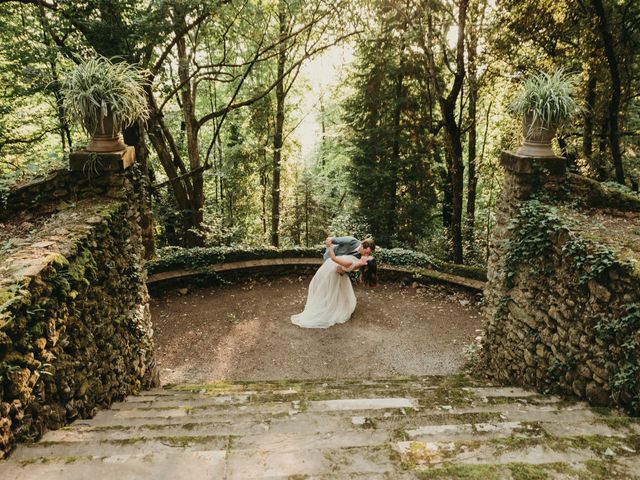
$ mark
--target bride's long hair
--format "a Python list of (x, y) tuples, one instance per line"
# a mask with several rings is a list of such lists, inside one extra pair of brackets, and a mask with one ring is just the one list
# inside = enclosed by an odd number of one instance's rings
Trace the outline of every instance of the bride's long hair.
[(366, 264), (362, 267), (361, 274), (361, 280), (363, 284), (367, 286), (372, 287), (377, 285), (377, 266), (376, 261), (373, 257), (372, 259), (368, 260)]

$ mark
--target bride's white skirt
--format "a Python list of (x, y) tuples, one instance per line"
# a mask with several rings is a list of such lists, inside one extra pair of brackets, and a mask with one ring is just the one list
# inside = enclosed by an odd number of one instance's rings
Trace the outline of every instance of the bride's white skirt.
[(291, 317), (293, 323), (304, 328), (327, 328), (333, 325), (346, 322), (351, 316), (356, 306), (356, 298), (348, 274), (341, 275), (337, 273), (338, 264), (329, 259), (323, 263), (310, 282), (306, 304), (303, 312)]

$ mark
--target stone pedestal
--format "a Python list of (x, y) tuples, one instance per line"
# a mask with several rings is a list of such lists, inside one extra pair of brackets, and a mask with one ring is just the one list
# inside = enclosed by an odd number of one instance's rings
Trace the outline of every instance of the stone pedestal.
[(546, 173), (554, 175), (564, 175), (566, 171), (566, 158), (557, 156), (549, 157), (550, 156), (539, 157), (523, 156), (511, 151), (503, 151), (501, 157), (501, 165), (508, 171), (520, 174), (542, 174)]
[(126, 149), (115, 152), (90, 152), (85, 150), (81, 150), (71, 153), (69, 165), (72, 171), (80, 171), (89, 175), (97, 173), (123, 171), (130, 167), (133, 163), (135, 158), (135, 148), (127, 145)]
[(524, 200), (536, 191), (545, 190), (549, 192), (558, 192), (562, 181), (566, 178), (567, 163), (565, 158), (556, 156), (550, 157), (533, 157), (520, 155), (511, 151), (503, 151), (501, 155), (501, 164), (505, 170), (505, 182), (503, 188), (503, 202), (513, 205), (519, 200)]

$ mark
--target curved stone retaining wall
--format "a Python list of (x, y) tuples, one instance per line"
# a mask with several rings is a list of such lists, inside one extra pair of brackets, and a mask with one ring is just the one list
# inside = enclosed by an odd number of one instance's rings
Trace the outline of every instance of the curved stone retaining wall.
[[(217, 247), (210, 248), (178, 249), (174, 252), (148, 263), (148, 285), (153, 291), (161, 289), (166, 286), (197, 280), (238, 280), (254, 274), (281, 275), (304, 273), (313, 274), (321, 264), (323, 250), (319, 248), (298, 248), (284, 249), (264, 248), (248, 250)], [(384, 279), (411, 281), (422, 283), (444, 283), (466, 288), (475, 291), (482, 291), (485, 284), (484, 273), (478, 269), (455, 266), (458, 270), (474, 276), (457, 275), (436, 270), (425, 266), (434, 266), (431, 260), (420, 259), (426, 255), (407, 250), (393, 249), (381, 249), (377, 252), (379, 278)], [(443, 264), (445, 268), (449, 265)]]
[(5, 243), (0, 255), (0, 459), (18, 441), (38, 438), (45, 430), (58, 428), (75, 419), (93, 416), (99, 407), (105, 407), (129, 394), (156, 385), (158, 379), (153, 354), (152, 333), (143, 263), (144, 251), (139, 223), (140, 213), (135, 197), (139, 191), (135, 172), (129, 171), (93, 181), (85, 179), (79, 186), (68, 182), (76, 175), (64, 172), (13, 192), (4, 211), (5, 229), (18, 225), (33, 224), (36, 231), (22, 230)]

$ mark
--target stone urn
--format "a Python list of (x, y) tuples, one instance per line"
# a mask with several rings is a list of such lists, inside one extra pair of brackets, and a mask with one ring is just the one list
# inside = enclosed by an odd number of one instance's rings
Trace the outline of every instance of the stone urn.
[(126, 150), (127, 146), (124, 142), (120, 133), (121, 126), (114, 123), (114, 117), (110, 105), (107, 109), (107, 115), (104, 116), (101, 109), (96, 108), (94, 115), (98, 120), (96, 129), (91, 138), (90, 142), (86, 148), (87, 152), (117, 152)]
[(552, 125), (545, 127), (541, 127), (539, 119), (533, 120), (533, 116), (530, 112), (523, 116), (523, 145), (516, 151), (516, 155), (534, 157), (554, 157), (556, 156), (552, 148), (552, 142), (557, 130), (557, 125)]

